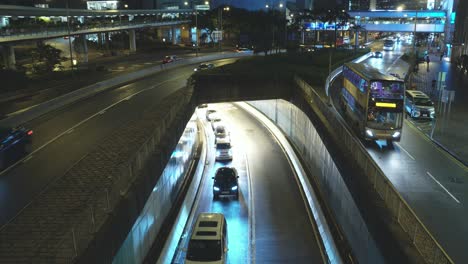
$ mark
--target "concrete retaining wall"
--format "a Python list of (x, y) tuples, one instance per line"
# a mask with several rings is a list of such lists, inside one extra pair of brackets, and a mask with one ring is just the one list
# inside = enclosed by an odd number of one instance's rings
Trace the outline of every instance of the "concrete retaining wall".
[(281, 100), (268, 100), (266, 101), (253, 101), (249, 103), (270, 118), (285, 134), (295, 146), (299, 153), (306, 162), (309, 169), (318, 180), (320, 185), (322, 194), (324, 194), (328, 204), (332, 209), (338, 223), (344, 231), (347, 239), (352, 248), (353, 252), (360, 263), (367, 263), (372, 264), (381, 263), (385, 263), (383, 258), (373, 239), (345, 182), (332, 157), (323, 142), (321, 138), (308, 116), (297, 107), (287, 101)]

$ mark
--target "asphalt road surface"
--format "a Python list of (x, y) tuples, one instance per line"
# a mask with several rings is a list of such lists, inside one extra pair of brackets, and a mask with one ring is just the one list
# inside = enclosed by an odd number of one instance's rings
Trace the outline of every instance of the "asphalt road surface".
[[(468, 253), (466, 249), (468, 244), (468, 226), (466, 222), (468, 215), (466, 204), (468, 204), (468, 171), (466, 167), (436, 145), (416, 127), (422, 122), (408, 118), (404, 120), (401, 142), (394, 144), (393, 148), (388, 148), (385, 142), (378, 142), (367, 147), (369, 153), (386, 174), (388, 178), (426, 226), (452, 259), (457, 263), (465, 263), (468, 258)], [(365, 62), (385, 72), (393, 72), (401, 74), (404, 70), (400, 63), (396, 61), (402, 53), (403, 48), (390, 52), (384, 52), (384, 59), (370, 58)], [(338, 92), (341, 86), (339, 79), (331, 90), (334, 104), (338, 108)]]
[[(196, 215), (201, 212), (219, 212), (225, 215), (228, 225), (228, 263), (324, 263), (316, 239), (316, 234), (310, 220), (291, 167), (285, 154), (269, 130), (243, 110), (238, 108), (235, 104), (223, 103), (221, 104), (211, 104), (209, 108), (216, 109), (220, 114), (222, 120), (229, 127), (233, 148), (233, 160), (228, 162), (216, 162), (214, 158), (215, 151), (214, 144), (214, 136), (210, 125), (205, 120), (205, 128), (209, 135), (208, 142), (208, 156), (201, 187), (200, 196), (196, 203)], [(232, 198), (222, 198), (214, 201), (212, 192), (213, 182), (212, 177), (220, 166), (231, 166), (237, 169), (239, 176), (239, 201)], [(199, 110), (199, 116), (203, 118), (206, 110)]]
[[(175, 91), (185, 86), (187, 78), (193, 73), (194, 66), (184, 66), (159, 73), (150, 78), (145, 79), (104, 92), (85, 100), (79, 101), (60, 110), (52, 112), (25, 125), (25, 126), (34, 130), (32, 153), (0, 173), (0, 227), (10, 220), (49, 184), (61, 176), (77, 162), (98, 145), (100, 141), (113, 131), (138, 118), (142, 112), (156, 104)], [(214, 62), (217, 65), (232, 63), (235, 59), (225, 59)]]

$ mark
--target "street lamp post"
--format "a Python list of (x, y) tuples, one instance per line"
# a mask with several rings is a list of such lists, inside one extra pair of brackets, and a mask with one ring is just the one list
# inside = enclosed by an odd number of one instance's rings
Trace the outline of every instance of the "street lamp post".
[[(198, 45), (199, 47), (198, 38), (198, 11), (196, 7), (196, 5), (194, 5), (194, 1), (192, 0), (190, 1), (192, 9), (195, 9), (195, 25), (196, 31), (195, 29), (196, 37), (196, 48), (195, 46), (196, 53), (197, 58), (198, 56)], [(185, 6), (188, 6), (189, 3), (186, 0), (184, 3)]]
[(221, 8), (221, 6), (218, 10), (219, 22), (220, 32), (220, 36), (218, 40), (219, 46), (219, 51), (222, 51), (223, 32), (223, 22), (222, 17), (223, 11), (230, 11), (230, 7), (229, 6)]
[(287, 43), (287, 23), (288, 21), (286, 11), (287, 11), (285, 6), (282, 4), (284, 3), (280, 3), (279, 5), (279, 9), (282, 10), (283, 10), (283, 6), (284, 8), (284, 12), (285, 24), (285, 34), (284, 45), (286, 49)]

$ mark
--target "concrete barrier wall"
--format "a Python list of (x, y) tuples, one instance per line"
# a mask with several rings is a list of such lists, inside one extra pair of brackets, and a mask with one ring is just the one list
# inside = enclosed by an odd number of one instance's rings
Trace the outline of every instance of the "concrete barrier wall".
[(163, 172), (153, 189), (141, 213), (121, 247), (111, 263), (118, 264), (142, 263), (151, 247), (159, 232), (164, 219), (166, 218), (174, 203), (178, 193), (184, 180), (188, 175), (190, 165), (198, 145), (198, 137), (196, 116), (192, 116), (185, 130)]
[[(380, 168), (374, 161), (362, 144), (345, 126), (342, 119), (324, 102), (311, 86), (297, 76), (294, 76), (294, 82), (303, 94), (304, 99), (308, 102), (309, 107), (318, 115), (323, 123), (330, 127), (329, 135), (337, 144), (340, 152), (344, 155), (348, 157), (349, 162), (353, 162), (354, 170), (361, 172), (354, 181), (364, 183), (367, 187), (369, 192), (376, 195), (372, 198), (372, 202), (380, 204), (374, 210), (382, 209), (378, 218), (381, 218), (376, 228), (381, 230), (386, 229), (387, 235), (392, 235), (398, 240), (399, 244), (393, 246), (398, 247), (388, 257), (396, 258), (397, 253), (399, 257), (410, 258), (414, 262), (424, 262), (438, 264), (443, 264), (454, 263), (451, 259), (399, 193)], [(393, 249), (384, 248), (387, 251), (392, 251)]]
[(289, 102), (282, 100), (268, 100), (264, 101), (254, 101), (248, 102), (253, 106), (270, 118), (285, 134), (295, 146), (299, 153), (306, 162), (309, 169), (313, 174), (318, 179), (322, 193), (333, 211), (337, 221), (344, 231), (347, 239), (352, 248), (353, 252), (360, 263), (366, 263), (373, 264), (385, 262), (375, 243), (343, 178), (314, 126), (307, 116), (298, 108)]

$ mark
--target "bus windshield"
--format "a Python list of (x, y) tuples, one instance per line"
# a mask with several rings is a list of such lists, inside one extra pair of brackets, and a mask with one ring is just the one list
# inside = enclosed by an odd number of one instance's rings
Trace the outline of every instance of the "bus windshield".
[(370, 89), (370, 93), (371, 97), (375, 98), (384, 99), (403, 99), (404, 97), (404, 86), (402, 82), (382, 81), (372, 81), (371, 84)]
[(384, 129), (396, 129), (401, 128), (402, 124), (403, 113), (399, 112), (394, 112), (386, 111), (378, 109), (369, 109), (368, 114), (367, 122), (367, 126), (370, 128), (383, 130)]

